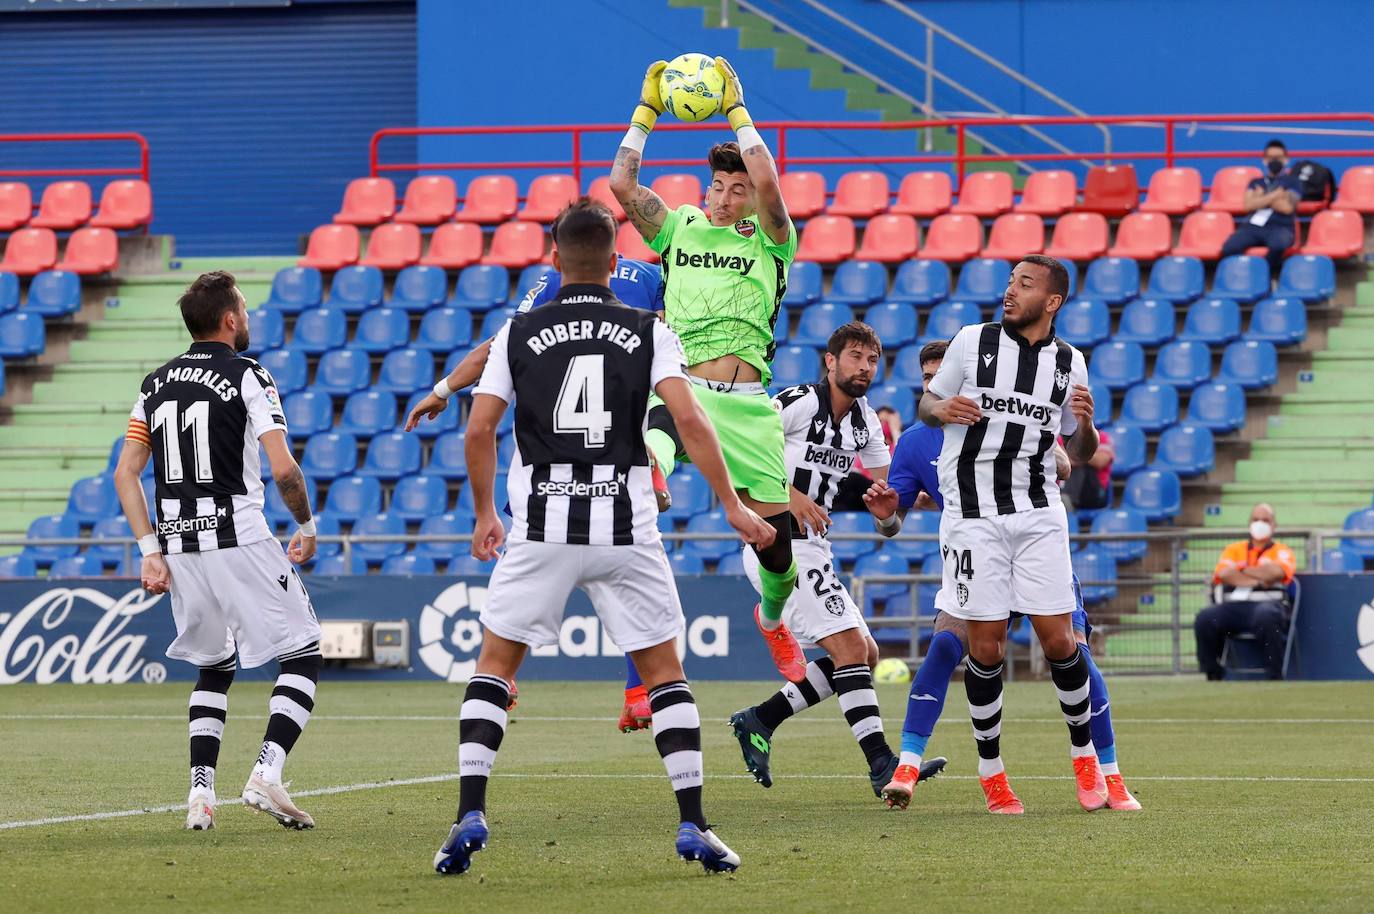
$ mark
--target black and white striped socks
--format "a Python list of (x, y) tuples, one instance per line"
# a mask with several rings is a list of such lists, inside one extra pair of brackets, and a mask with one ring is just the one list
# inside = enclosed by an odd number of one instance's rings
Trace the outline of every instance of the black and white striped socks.
[(689, 822), (703, 830), (707, 828), (702, 807), (704, 772), (699, 713), (690, 687), (686, 681), (679, 680), (660, 685), (649, 692), (654, 738), (678, 802), (681, 822)]
[(835, 670), (833, 661), (827, 656), (807, 663), (806, 678), (800, 683), (789, 683), (757, 707), (756, 712), (761, 723), (770, 730), (774, 730), (784, 721), (794, 715), (827, 699), (835, 693), (831, 680)]
[(322, 662), (318, 643), (313, 643), (305, 648), (280, 657), (281, 668), (269, 702), (270, 715), (262, 747), (253, 773), (269, 783), (280, 783), (286, 759), (307, 723), (313, 710), (316, 687)]
[(190, 771), (191, 789), (214, 792), (216, 767), (227, 714), (227, 693), (232, 683), (237, 664), (237, 653), (213, 666), (201, 667), (196, 684), (189, 701)]
[(878, 771), (886, 764), (893, 754), (886, 741), (870, 667), (863, 663), (848, 665), (836, 668), (833, 675), (834, 690), (839, 704), (855, 738), (858, 742), (872, 771)]
[(456, 821), (460, 821), (470, 811), (485, 811), (487, 783), (507, 727), (510, 686), (503, 678), (491, 675), (475, 674), (468, 682), (460, 712), (459, 770), (460, 778), (460, 801)]
[(1089, 665), (1082, 651), (1077, 648), (1070, 657), (1060, 660), (1048, 660), (1052, 679), (1058, 695), (1059, 703), (1069, 729), (1072, 759), (1096, 754), (1091, 737), (1091, 725)]
[(973, 729), (979, 756), (979, 777), (987, 778), (1004, 772), (1005, 768), (1000, 755), (1000, 741), (1003, 685), (1002, 680), (1003, 664), (999, 662), (992, 666), (985, 666), (970, 655), (967, 660), (964, 681)]

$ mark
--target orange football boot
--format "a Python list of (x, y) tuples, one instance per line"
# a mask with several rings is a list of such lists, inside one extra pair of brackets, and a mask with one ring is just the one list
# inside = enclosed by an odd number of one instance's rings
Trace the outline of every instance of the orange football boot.
[(757, 627), (764, 638), (779, 673), (791, 683), (800, 683), (806, 679), (806, 663), (805, 656), (797, 641), (785, 624), (780, 622), (775, 630), (769, 631), (763, 627), (761, 619), (761, 604), (756, 604), (754, 613)]
[(1093, 811), (1104, 808), (1109, 800), (1104, 780), (1095, 755), (1077, 757), (1072, 759), (1075, 776), (1078, 801), (1084, 810)]
[(1130, 811), (1140, 811), (1142, 807), (1138, 800), (1133, 796), (1124, 783), (1121, 775), (1117, 774), (1105, 777), (1108, 808), (1113, 810)]
[(987, 799), (988, 812), (996, 814), (1019, 815), (1024, 813), (1024, 806), (1009, 786), (1005, 771), (987, 778), (980, 778), (980, 783)]

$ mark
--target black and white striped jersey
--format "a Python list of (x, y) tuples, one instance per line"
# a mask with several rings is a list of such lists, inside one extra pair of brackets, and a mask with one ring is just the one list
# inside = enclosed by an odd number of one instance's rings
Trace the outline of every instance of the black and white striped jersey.
[(854, 466), (856, 458), (861, 457), (864, 467), (871, 469), (887, 466), (891, 460), (879, 419), (865, 397), (857, 398), (844, 416), (833, 415), (829, 383), (799, 385), (785, 389), (775, 399), (780, 411), (785, 437), (785, 459), (792, 486), (829, 511), (839, 484)]
[(146, 376), (131, 414), (127, 437), (151, 448), (156, 482), (156, 531), (165, 554), (196, 552), (251, 544), (272, 536), (263, 514), (264, 487), (260, 475), (259, 438), (268, 431), (287, 429), (276, 385), (268, 372), (253, 359), (238, 355), (229, 345), (217, 342), (196, 342), (187, 351)]
[(515, 405), (515, 448), (508, 474), (508, 494), (513, 521), (511, 541), (525, 540), (565, 544), (614, 545), (652, 544), (660, 541), (648, 453), (644, 442), (649, 394), (665, 378), (685, 377), (685, 360), (679, 338), (651, 311), (632, 308), (618, 301), (607, 287), (588, 284), (564, 285), (553, 302), (512, 318), (494, 337), (485, 370), (473, 394), (490, 394)]
[(1072, 385), (1088, 384), (1085, 360), (1080, 352), (1057, 336), (1033, 345), (997, 322), (963, 327), (955, 336), (928, 390), (942, 399), (961, 394), (979, 403), (983, 418), (973, 426), (947, 424), (937, 470), (946, 510), (967, 518), (1010, 514), (1060, 503), (1052, 449), (1058, 435), (1072, 435), (1077, 423), (1067, 404)]

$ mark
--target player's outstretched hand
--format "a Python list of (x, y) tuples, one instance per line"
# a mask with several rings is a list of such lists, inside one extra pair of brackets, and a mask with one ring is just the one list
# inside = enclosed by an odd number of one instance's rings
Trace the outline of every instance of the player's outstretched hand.
[(731, 526), (735, 529), (745, 543), (762, 548), (770, 546), (777, 535), (774, 527), (741, 502), (736, 501), (735, 506), (726, 509), (726, 517)]
[(875, 518), (882, 520), (893, 516), (898, 508), (899, 496), (897, 491), (889, 486), (883, 480), (875, 480), (863, 496), (863, 500), (868, 510)]
[(288, 544), (286, 552), (289, 561), (295, 564), (300, 565), (309, 560), (315, 555), (317, 546), (317, 538), (313, 536), (304, 536), (301, 530), (297, 529)]
[(944, 424), (969, 425), (975, 424), (982, 419), (981, 409), (975, 401), (962, 395), (958, 395), (947, 399), (938, 400), (932, 409), (933, 414)]
[(449, 403), (431, 392), (418, 403), (409, 414), (404, 425), (404, 430), (408, 432), (413, 430), (419, 423), (422, 416), (434, 421), (446, 408)]
[(799, 526), (804, 530), (810, 529), (814, 533), (820, 536), (825, 535), (831, 523), (827, 510), (795, 488), (789, 487), (789, 507)]
[(733, 107), (744, 105), (744, 98), (742, 85), (737, 73), (729, 62), (722, 55), (714, 58), (716, 68), (724, 81), (724, 87), (721, 105), (721, 112), (727, 114)]
[(641, 88), (640, 97), (640, 103), (650, 107), (656, 114), (660, 115), (664, 113), (665, 107), (661, 99), (660, 80), (663, 72), (666, 68), (667, 62), (663, 60), (656, 60), (647, 68)]
[(1094, 402), (1090, 388), (1084, 385), (1075, 384), (1070, 397), (1070, 410), (1080, 424), (1092, 424), (1094, 409)]
[(475, 524), (471, 546), (471, 555), (482, 561), (489, 561), (498, 557), (505, 538), (505, 529), (498, 516), (494, 513), (479, 514)]
[(141, 584), (146, 591), (152, 594), (162, 594), (168, 591), (170, 583), (170, 570), (163, 556), (159, 553), (142, 557), (141, 566)]

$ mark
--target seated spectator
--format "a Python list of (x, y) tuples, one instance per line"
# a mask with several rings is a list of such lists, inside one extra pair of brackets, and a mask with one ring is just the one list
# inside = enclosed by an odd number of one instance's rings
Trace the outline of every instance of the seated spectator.
[(1200, 611), (1195, 620), (1195, 634), (1199, 665), (1209, 680), (1221, 680), (1226, 672), (1220, 661), (1226, 637), (1246, 633), (1254, 634), (1263, 653), (1266, 672), (1270, 679), (1281, 679), (1291, 611), (1287, 589), (1295, 574), (1295, 557), (1289, 548), (1273, 539), (1275, 516), (1272, 506), (1260, 502), (1250, 514), (1249, 540), (1231, 543), (1224, 549), (1214, 572), (1214, 603)]
[(1287, 168), (1288, 157), (1285, 144), (1280, 139), (1272, 139), (1265, 147), (1263, 158), (1264, 176), (1252, 180), (1245, 193), (1243, 204), (1248, 216), (1225, 242), (1221, 252), (1223, 257), (1242, 254), (1251, 246), (1267, 247), (1267, 258), (1273, 272), (1278, 272), (1282, 265), (1284, 253), (1294, 242), (1294, 217), (1302, 190), (1297, 179)]
[(1108, 432), (1099, 429), (1100, 444), (1092, 459), (1086, 464), (1072, 463), (1069, 477), (1063, 486), (1062, 493), (1069, 500), (1071, 509), (1094, 509), (1107, 507), (1110, 503), (1111, 491), (1111, 468), (1115, 457)]

